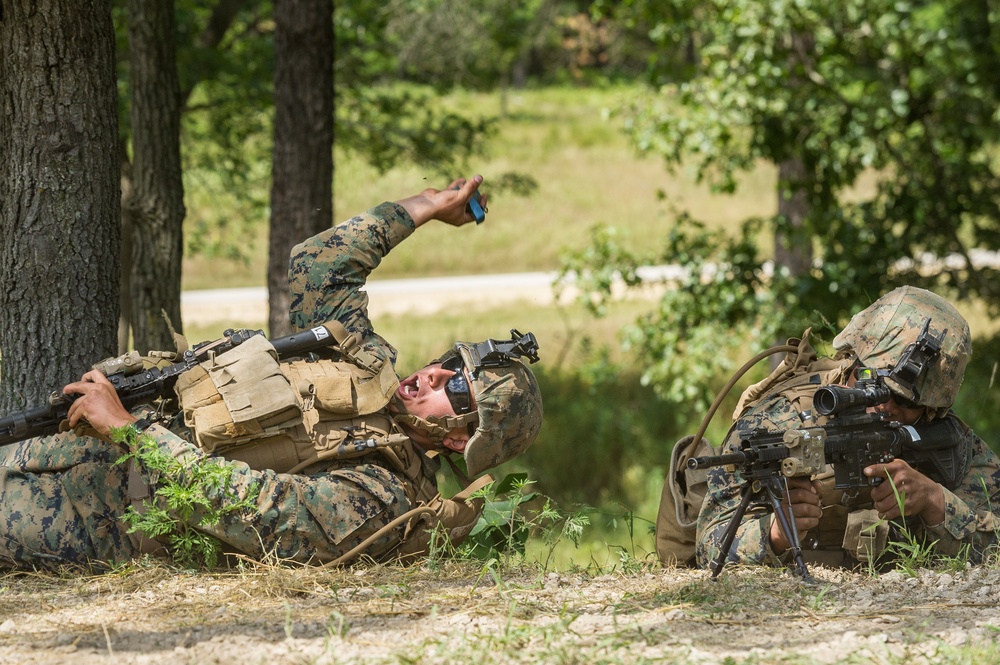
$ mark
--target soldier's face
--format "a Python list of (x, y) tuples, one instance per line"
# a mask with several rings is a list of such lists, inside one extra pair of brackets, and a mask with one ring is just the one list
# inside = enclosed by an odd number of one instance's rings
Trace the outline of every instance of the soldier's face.
[(449, 388), (448, 383), (456, 377), (456, 371), (445, 369), (439, 362), (424, 367), (400, 382), (396, 393), (397, 399), (407, 413), (422, 418), (458, 415), (449, 395), (449, 389), (454, 393), (456, 388), (454, 384)]
[(904, 425), (911, 425), (917, 422), (924, 415), (925, 407), (919, 406), (914, 408), (904, 407), (898, 404), (893, 396), (886, 402), (875, 406), (872, 410), (878, 412), (888, 413), (891, 419), (898, 421)]

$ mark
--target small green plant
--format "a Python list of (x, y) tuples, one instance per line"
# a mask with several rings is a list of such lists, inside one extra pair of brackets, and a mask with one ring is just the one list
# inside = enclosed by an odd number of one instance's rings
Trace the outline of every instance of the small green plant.
[[(143, 503), (143, 513), (130, 505), (122, 519), (129, 527), (129, 533), (140, 532), (165, 544), (170, 555), (177, 564), (186, 567), (216, 567), (222, 551), (220, 540), (200, 530), (218, 524), (226, 514), (255, 509), (252, 490), (247, 498), (238, 500), (230, 485), (233, 469), (207, 457), (176, 458), (163, 451), (150, 436), (138, 433), (132, 426), (112, 430), (112, 439), (132, 451), (118, 460), (119, 465), (133, 460), (148, 473), (152, 483), (156, 485), (155, 501)], [(222, 493), (225, 501), (214, 501), (209, 497)]]
[[(927, 542), (921, 539), (906, 526), (905, 517), (905, 489), (900, 489), (889, 476), (886, 482), (890, 483), (896, 503), (900, 511), (900, 517), (897, 531), (898, 537), (889, 539), (886, 548), (886, 552), (893, 556), (896, 569), (910, 576), (916, 576), (918, 568), (926, 567), (935, 561), (936, 557), (934, 550), (937, 541)], [(873, 571), (874, 562), (869, 560), (869, 570)], [(876, 528), (878, 523), (870, 528)]]
[[(558, 541), (565, 537), (578, 544), (584, 528), (590, 522), (586, 516), (563, 513), (548, 497), (526, 490), (532, 483), (524, 473), (508, 475), (498, 483), (491, 483), (473, 496), (484, 499), (483, 512), (478, 522), (456, 553), (462, 557), (487, 561), (498, 560), (505, 555), (524, 556), (527, 539), (532, 534), (538, 534), (552, 549)], [(532, 508), (529, 504), (542, 502), (541, 508)]]

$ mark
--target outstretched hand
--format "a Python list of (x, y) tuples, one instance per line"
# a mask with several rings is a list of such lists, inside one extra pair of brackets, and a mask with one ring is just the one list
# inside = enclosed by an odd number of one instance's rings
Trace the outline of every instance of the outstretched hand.
[(102, 436), (109, 436), (112, 427), (121, 427), (135, 422), (136, 418), (129, 413), (122, 404), (114, 387), (104, 374), (97, 370), (92, 370), (83, 375), (80, 381), (66, 385), (63, 389), (64, 395), (78, 395), (68, 409), (68, 419), (70, 427), (74, 428), (82, 424), (88, 424)]
[[(467, 211), (466, 207), (473, 194), (483, 181), (482, 175), (476, 175), (469, 179), (460, 178), (452, 182), (447, 189), (440, 190), (432, 188), (426, 189), (416, 195), (397, 201), (409, 214), (417, 227), (433, 219), (455, 226), (461, 226), (474, 220), (473, 216)], [(482, 195), (482, 205), (486, 207), (487, 195)]]

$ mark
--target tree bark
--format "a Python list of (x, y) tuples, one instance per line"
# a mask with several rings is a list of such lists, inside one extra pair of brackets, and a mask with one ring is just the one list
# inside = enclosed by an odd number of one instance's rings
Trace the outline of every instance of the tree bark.
[(117, 106), (114, 49), (115, 42), (110, 0), (0, 0), (0, 261), (0, 354), (3, 360), (0, 381), (0, 413), (41, 404), (48, 393), (79, 377), (90, 365), (115, 353), (119, 287), (119, 187), (117, 153)]
[(785, 267), (793, 278), (807, 274), (810, 270), (813, 256), (810, 237), (803, 230), (810, 209), (806, 194), (803, 188), (805, 180), (805, 170), (801, 159), (796, 157), (785, 160), (779, 164), (778, 187), (778, 215), (786, 220), (787, 224), (784, 229), (775, 229), (775, 260), (776, 268)]
[(123, 235), (131, 252), (129, 296), (133, 347), (141, 351), (174, 349), (174, 341), (160, 314), (164, 311), (179, 333), (182, 329), (180, 302), (184, 209), (180, 154), (180, 94), (176, 62), (174, 5), (173, 0), (127, 0), (128, 21), (133, 162), (132, 187), (122, 206)]
[(268, 274), (269, 310), (269, 332), (272, 337), (291, 333), (289, 318), (288, 258), (292, 247), (306, 238), (327, 228), (332, 224), (333, 132), (333, 7), (331, 0), (275, 0), (275, 119)]

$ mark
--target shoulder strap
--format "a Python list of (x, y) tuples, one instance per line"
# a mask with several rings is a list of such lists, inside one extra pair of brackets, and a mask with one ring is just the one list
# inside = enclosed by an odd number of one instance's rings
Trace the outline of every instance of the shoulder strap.
[(842, 362), (827, 358), (819, 358), (809, 341), (812, 328), (807, 328), (800, 338), (790, 338), (787, 343), (790, 348), (781, 362), (765, 379), (748, 387), (742, 394), (733, 414), (733, 420), (737, 420), (745, 410), (770, 394), (809, 383), (813, 374), (832, 370), (840, 366)]
[(336, 320), (332, 320), (322, 324), (336, 340), (339, 351), (348, 359), (356, 365), (373, 375), (379, 374), (383, 367), (385, 360), (365, 349), (360, 343), (360, 337), (349, 332), (341, 322)]

